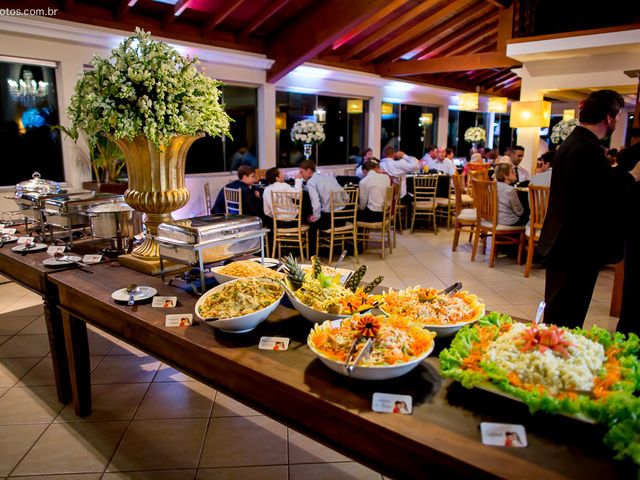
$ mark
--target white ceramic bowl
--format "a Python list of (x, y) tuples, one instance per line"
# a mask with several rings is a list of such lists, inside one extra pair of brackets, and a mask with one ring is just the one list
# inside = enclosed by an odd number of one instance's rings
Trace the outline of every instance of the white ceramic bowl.
[[(212, 273), (217, 282), (221, 284), (240, 278), (251, 278), (249, 277), (237, 277), (228, 275), (221, 272), (220, 270), (224, 268), (224, 264), (223, 266), (213, 267), (211, 270)], [(270, 268), (271, 263), (268, 262), (275, 259), (269, 259), (265, 258), (265, 267)], [(252, 259), (248, 261), (253, 261), (260, 262), (260, 259)]]
[[(454, 335), (459, 330), (466, 325), (470, 325), (477, 322), (481, 318), (485, 315), (485, 310), (483, 309), (481, 314), (474, 319), (470, 320), (466, 322), (462, 322), (451, 325), (425, 325), (422, 327), (434, 332), (435, 332), (437, 337), (448, 337)], [(378, 308), (386, 315), (390, 315), (390, 313), (384, 310), (384, 305)]]
[[(279, 298), (268, 306), (260, 310), (241, 316), (210, 321), (200, 315), (199, 311), (200, 307), (208, 297), (225, 287), (230, 283), (246, 280), (243, 278), (233, 280), (225, 284), (220, 285), (208, 291), (200, 297), (195, 306), (195, 311), (196, 317), (205, 322), (207, 325), (225, 332), (234, 333), (243, 333), (248, 332), (254, 329), (268, 317), (279, 304), (284, 295), (284, 288)], [(264, 281), (272, 281), (269, 279), (264, 279)]]
[(353, 378), (364, 380), (384, 380), (398, 377), (406, 374), (418, 366), (433, 350), (435, 343), (432, 341), (430, 349), (418, 357), (408, 362), (394, 365), (374, 366), (355, 366), (351, 374), (348, 373), (343, 362), (339, 362), (328, 358), (321, 352), (310, 342), (308, 337), (307, 343), (312, 352), (328, 367), (332, 370), (340, 374)]
[(288, 298), (294, 308), (304, 317), (308, 320), (315, 323), (321, 323), (327, 320), (331, 320), (347, 318), (351, 315), (325, 313), (314, 309), (302, 302), (287, 288), (285, 291)]

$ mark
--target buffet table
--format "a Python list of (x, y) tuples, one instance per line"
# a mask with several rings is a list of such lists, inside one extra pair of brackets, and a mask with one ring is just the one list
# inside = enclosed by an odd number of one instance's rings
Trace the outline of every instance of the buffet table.
[[(93, 280), (84, 272), (72, 270), (52, 274), (48, 277), (57, 287), (66, 341), (75, 410), (81, 417), (91, 412), (91, 390), (86, 322), (127, 342), (195, 378), (353, 458), (395, 478), (422, 478), (452, 475), (458, 477), (546, 478), (631, 478), (635, 473), (635, 466), (612, 460), (612, 453), (602, 445), (602, 428), (560, 416), (530, 415), (523, 405), (488, 392), (466, 390), (456, 383), (440, 377), (437, 354), (449, 341), (438, 339), (432, 357), (408, 374), (393, 380), (370, 382), (354, 380), (332, 372), (318, 360), (305, 344), (311, 324), (291, 309), (280, 305), (265, 323), (249, 334), (225, 334), (201, 323), (188, 327), (164, 327), (165, 315), (169, 313), (193, 313), (197, 298), (192, 293), (113, 263), (93, 267)], [(481, 421), (524, 424), (530, 445), (526, 448), (501, 448), (485, 446), (480, 441), (479, 425)], [(131, 306), (116, 303), (111, 298), (112, 292), (132, 283), (154, 287), (160, 295), (178, 296), (177, 307), (169, 311), (146, 304)], [(413, 415), (381, 414), (370, 411), (373, 392), (412, 395), (414, 406)], [(290, 337), (289, 351), (278, 352), (259, 350), (257, 345), (262, 335)]]

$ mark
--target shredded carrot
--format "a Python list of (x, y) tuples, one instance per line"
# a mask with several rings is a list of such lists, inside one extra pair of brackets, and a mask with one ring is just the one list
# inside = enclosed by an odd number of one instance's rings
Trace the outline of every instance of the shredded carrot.
[(604, 398), (611, 393), (611, 387), (620, 381), (622, 377), (622, 373), (617, 355), (619, 352), (619, 348), (612, 347), (607, 350), (606, 355), (607, 359), (604, 366), (605, 370), (605, 377), (596, 377), (594, 381), (593, 396), (598, 399)]

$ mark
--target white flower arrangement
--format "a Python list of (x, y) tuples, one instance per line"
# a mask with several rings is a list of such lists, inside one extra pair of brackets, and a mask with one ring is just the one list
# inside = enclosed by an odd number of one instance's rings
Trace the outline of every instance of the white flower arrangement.
[(102, 134), (109, 134), (117, 139), (126, 138), (132, 141), (136, 136), (143, 135), (161, 151), (167, 145), (172, 137), (180, 135), (195, 135), (205, 132), (212, 136), (229, 135), (230, 118), (225, 112), (220, 100), (219, 82), (200, 73), (196, 67), (200, 62), (195, 58), (185, 57), (167, 43), (151, 40), (151, 34), (136, 27), (135, 33), (127, 38), (106, 58), (95, 55), (90, 62), (94, 68), (81, 74), (75, 86), (68, 110), (73, 129), (82, 131), (90, 139)]
[(561, 121), (554, 126), (551, 133), (550, 139), (554, 144), (558, 144), (565, 140), (572, 132), (577, 125), (579, 125), (579, 121), (576, 119), (569, 120), (565, 120)]
[(486, 134), (485, 130), (481, 127), (470, 127), (465, 131), (464, 136), (464, 141), (475, 143), (484, 141), (486, 138)]
[(299, 144), (320, 144), (326, 139), (323, 127), (321, 124), (312, 121), (300, 120), (293, 125), (290, 135), (293, 142)]

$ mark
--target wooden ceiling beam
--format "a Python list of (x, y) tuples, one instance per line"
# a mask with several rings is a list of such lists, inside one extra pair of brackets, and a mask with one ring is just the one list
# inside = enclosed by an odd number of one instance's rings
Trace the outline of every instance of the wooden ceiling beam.
[(362, 51), (380, 40), (389, 34), (399, 29), (409, 22), (419, 16), (438, 3), (437, 0), (422, 1), (415, 7), (389, 23), (389, 24), (381, 28), (376, 32), (366, 37), (362, 41), (355, 45), (342, 57), (342, 61), (347, 61)]
[(503, 81), (509, 78), (514, 74), (509, 70), (506, 71), (502, 70), (499, 75), (490, 77), (486, 79), (485, 78), (482, 82), (478, 82), (482, 87), (487, 88), (493, 88), (498, 85)]
[(475, 80), (475, 85), (480, 86), (483, 88), (489, 83), (500, 77), (504, 74), (504, 70), (499, 70), (497, 71), (491, 71), (491, 73), (483, 77), (479, 78)]
[(499, 70), (489, 69), (485, 69), (483, 70), (477, 70), (472, 74), (469, 76), (468, 80), (471, 81), (476, 82), (474, 81), (479, 81), (479, 79), (484, 78), (495, 73)]
[(287, 4), (288, 4), (290, 0), (271, 0), (263, 9), (254, 16), (246, 27), (242, 30), (238, 36), (239, 43), (246, 39), (249, 35), (281, 9)]
[(418, 57), (424, 53), (427, 49), (433, 45), (445, 35), (450, 35), (458, 30), (466, 27), (466, 25), (494, 10), (492, 6), (480, 3), (476, 5), (472, 5), (461, 12), (451, 19), (445, 22), (438, 27), (426, 33), (427, 40), (409, 50), (405, 49), (400, 50), (389, 60), (393, 61), (405, 56), (413, 51), (411, 58), (405, 58), (408, 60)]
[(129, 0), (119, 0), (115, 7), (113, 14), (114, 17), (116, 21), (122, 21), (122, 20), (129, 11), (130, 7), (129, 4)]
[(276, 82), (299, 65), (315, 57), (327, 48), (336, 40), (341, 37), (361, 23), (367, 20), (387, 4), (389, 0), (351, 0), (347, 2), (340, 0), (325, 0), (298, 20), (290, 23), (270, 42), (270, 46), (267, 51), (267, 57), (276, 60), (267, 74), (267, 81), (271, 83)]
[(477, 54), (443, 57), (439, 57), (426, 60), (417, 60), (402, 62), (396, 62), (377, 65), (376, 70), (379, 74), (389, 76), (408, 76), (429, 73), (449, 72), (493, 68), (508, 68), (519, 66), (519, 62), (508, 57), (503, 54), (495, 52), (489, 53), (481, 53)]
[(191, 0), (178, 0), (178, 2), (172, 7), (169, 10), (165, 15), (162, 22), (163, 29), (167, 29), (172, 22), (185, 10)]
[(492, 86), (490, 88), (494, 90), (503, 85), (511, 82), (518, 75), (516, 75), (509, 71), (508, 73), (500, 77), (494, 81)]
[(213, 14), (209, 21), (202, 27), (201, 31), (201, 35), (204, 37), (217, 26), (221, 23), (235, 10), (242, 4), (244, 0), (234, 0), (232, 1), (228, 1), (223, 3), (223, 7)]
[(487, 24), (483, 24), (479, 23), (470, 29), (458, 35), (446, 38), (435, 45), (426, 53), (418, 58), (418, 60), (425, 60), (432, 58), (443, 56), (444, 54), (461, 47), (478, 38), (478, 32), (485, 31), (494, 33), (497, 26), (497, 22), (493, 21)]
[(505, 90), (509, 90), (512, 86), (518, 84), (521, 78), (516, 76), (511, 78), (506, 81), (502, 82), (501, 86), (497, 85), (491, 88), (490, 90), (494, 92), (500, 92)]
[(499, 11), (498, 18), (499, 21), (498, 26), (498, 51), (506, 52), (506, 47), (507, 41), (513, 37), (513, 21), (514, 17), (513, 6), (512, 4), (509, 8), (504, 8)]
[(371, 62), (379, 57), (392, 50), (406, 44), (420, 35), (425, 33), (441, 20), (453, 14), (472, 0), (456, 0), (452, 2), (448, 2), (441, 7), (426, 18), (402, 33), (396, 36), (389, 41), (383, 44), (367, 54), (360, 61), (361, 65)]
[(513, 1), (509, 0), (484, 0), (488, 3), (494, 6), (496, 6), (500, 8), (507, 8), (511, 6)]
[(491, 37), (494, 37), (496, 30), (494, 29), (490, 29), (478, 36), (474, 39), (469, 41), (461, 42), (456, 46), (444, 52), (443, 55), (449, 56), (453, 56), (473, 53), (469, 50), (479, 45), (485, 46), (491, 43), (494, 43)]

